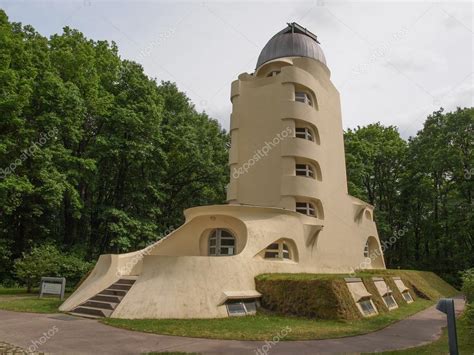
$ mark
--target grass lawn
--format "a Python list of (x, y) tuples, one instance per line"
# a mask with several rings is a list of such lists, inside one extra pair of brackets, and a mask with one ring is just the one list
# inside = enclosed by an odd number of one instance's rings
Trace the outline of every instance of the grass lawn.
[(1, 288), (0, 286), (0, 296), (5, 295), (14, 295), (27, 294), (27, 292), (25, 288)]
[(106, 318), (100, 321), (105, 324), (126, 329), (159, 334), (217, 339), (256, 340), (264, 340), (271, 339), (276, 333), (288, 327), (292, 329), (284, 339), (291, 340), (325, 339), (363, 334), (383, 328), (390, 324), (416, 313), (435, 303), (421, 299), (409, 305), (405, 305), (394, 311), (370, 318), (352, 321), (320, 320), (292, 317), (283, 317), (274, 315), (260, 314), (253, 316), (216, 319), (172, 320), (161, 320), (151, 319), (139, 320)]
[[(449, 351), (447, 329), (445, 328), (441, 337), (436, 341), (427, 345), (403, 350), (388, 352), (381, 353), (387, 355), (404, 354), (410, 355), (427, 354), (447, 354)], [(465, 316), (462, 316), (457, 322), (458, 346), (460, 354), (474, 354), (474, 327), (469, 327), (468, 322)]]
[(38, 293), (27, 293), (25, 289), (18, 289), (0, 288), (0, 310), (5, 310), (22, 312), (41, 313), (58, 313), (58, 308), (63, 301), (56, 297), (49, 296), (41, 299), (38, 297)]

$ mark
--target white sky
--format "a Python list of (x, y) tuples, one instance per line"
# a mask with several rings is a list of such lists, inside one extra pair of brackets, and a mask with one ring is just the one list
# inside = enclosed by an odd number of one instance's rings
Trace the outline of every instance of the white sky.
[(442, 106), (449, 110), (473, 105), (473, 2), (401, 2), (357, 2), (318, 0), (314, 1), (261, 2), (199, 1), (178, 2), (166, 1), (59, 0), (53, 1), (0, 0), (0, 7), (6, 11), (11, 21), (32, 25), (45, 36), (61, 32), (66, 25), (79, 30), (91, 39), (115, 41), (123, 58), (132, 59), (142, 64), (147, 75), (162, 80), (174, 81), (192, 100), (198, 110), (204, 110), (228, 129), (231, 106), (229, 98), (231, 82), (236, 79), (239, 73), (253, 71), (260, 51), (271, 37), (286, 26), (286, 22), (297, 22), (317, 34), (332, 74), (332, 80), (341, 94), (344, 128), (354, 127), (379, 121), (387, 125), (397, 125), (403, 137), (416, 134), (427, 115)]

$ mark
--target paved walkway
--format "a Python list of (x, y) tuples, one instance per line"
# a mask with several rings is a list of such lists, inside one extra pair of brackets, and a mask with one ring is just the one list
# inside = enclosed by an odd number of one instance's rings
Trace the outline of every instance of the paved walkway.
[[(373, 352), (413, 347), (434, 341), (440, 336), (442, 327), (446, 326), (445, 316), (431, 307), (408, 318), (381, 330), (365, 335), (336, 339), (304, 341), (283, 341), (271, 347), (267, 352), (260, 353), (256, 350), (267, 350), (268, 346), (264, 341), (242, 341), (214, 340), (158, 335), (136, 332), (110, 327), (95, 321), (62, 314), (36, 314), (5, 311), (0, 311), (0, 340), (31, 351), (61, 354), (71, 353), (78, 354), (134, 354), (155, 351), (159, 352), (170, 351), (195, 352), (218, 354), (312, 354), (324, 352)], [(461, 312), (464, 308), (464, 300), (456, 299), (456, 312)]]

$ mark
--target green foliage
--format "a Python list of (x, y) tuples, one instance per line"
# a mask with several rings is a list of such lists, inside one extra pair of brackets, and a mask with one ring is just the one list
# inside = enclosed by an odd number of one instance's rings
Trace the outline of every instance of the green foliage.
[(63, 254), (53, 245), (45, 244), (34, 248), (28, 253), (23, 253), (23, 258), (15, 260), (14, 267), (16, 276), (26, 284), (29, 292), (33, 286), (38, 285), (41, 278), (46, 276), (53, 277), (65, 277), (68, 285), (73, 285), (89, 270), (92, 265), (86, 262), (81, 258), (74, 255)]
[[(344, 278), (350, 276), (343, 274), (310, 274), (306, 273), (282, 274), (274, 273), (258, 275), (255, 279), (256, 289), (262, 294), (261, 303), (262, 307), (278, 314), (300, 316), (319, 319), (338, 319), (353, 320), (362, 318), (345, 283)], [(389, 312), (378, 292), (372, 279), (374, 277), (383, 277), (387, 284), (393, 291), (393, 295), (399, 307), (403, 308), (407, 305), (391, 277), (397, 276), (401, 277), (404, 283), (409, 289), (415, 303), (426, 301), (417, 296), (422, 295), (431, 302), (443, 297), (450, 297), (458, 293), (456, 290), (433, 273), (407, 270), (374, 270), (358, 273), (354, 276), (361, 278), (369, 293), (373, 294), (373, 300), (379, 312), (379, 317)]]
[(284, 338), (283, 341), (318, 339), (330, 339), (357, 335), (372, 332), (386, 327), (391, 324), (414, 314), (432, 305), (432, 302), (422, 300), (383, 314), (376, 317), (371, 317), (358, 320), (347, 321), (343, 320), (317, 320), (299, 317), (280, 316), (258, 312), (256, 316), (234, 317), (211, 319), (129, 319), (107, 318), (101, 319), (102, 323), (121, 328), (138, 331), (160, 334), (179, 336), (215, 339), (256, 340), (270, 340), (284, 329), (291, 329)]
[(462, 280), (463, 282), (462, 287), (462, 291), (466, 297), (467, 301), (473, 303), (474, 303), (474, 268), (473, 268), (463, 271), (462, 274)]
[[(342, 278), (330, 280), (319, 279), (309, 280), (296, 280), (292, 279), (282, 280), (267, 280), (257, 277), (256, 280), (256, 290), (262, 294), (261, 303), (262, 307), (280, 314), (320, 319), (360, 319), (361, 317)], [(318, 295), (314, 298), (310, 295)]]
[[(45, 39), (31, 27), (9, 22), (5, 13), (0, 10), (0, 38), (2, 45), (0, 62), (0, 281), (12, 278), (12, 261), (33, 247), (47, 243), (66, 250), (77, 250), (83, 259), (94, 260), (99, 254), (135, 250), (155, 241), (167, 230), (178, 227), (183, 221), (182, 210), (194, 206), (224, 202), (228, 174), (226, 144), (229, 136), (216, 121), (197, 111), (186, 96), (174, 84), (167, 82), (159, 84), (145, 75), (140, 64), (120, 59), (117, 46), (113, 43), (88, 39), (79, 31), (66, 27), (63, 32)], [(77, 259), (71, 259), (68, 264), (79, 268)], [(76, 271), (61, 270), (75, 279)], [(29, 278), (26, 271), (19, 271), (25, 278)]]
[(474, 108), (459, 109), (445, 114), (441, 108), (428, 117), (422, 130), (414, 137), (405, 142), (399, 135), (395, 127), (385, 127), (379, 124), (370, 125), (347, 131), (345, 135), (346, 157), (350, 193), (374, 205), (376, 209), (375, 217), (382, 243), (394, 235), (400, 236), (397, 242), (385, 250), (387, 267), (396, 267), (433, 270), (450, 282), (460, 287), (458, 271), (474, 266), (474, 220), (472, 202), (474, 179), (474, 156), (473, 152)]

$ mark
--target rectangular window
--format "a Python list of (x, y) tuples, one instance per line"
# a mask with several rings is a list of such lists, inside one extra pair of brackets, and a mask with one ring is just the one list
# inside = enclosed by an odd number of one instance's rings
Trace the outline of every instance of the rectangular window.
[(311, 106), (312, 106), (312, 102), (310, 96), (305, 92), (295, 92), (295, 101), (305, 103)]
[(295, 137), (304, 139), (308, 140), (313, 141), (313, 136), (311, 132), (308, 128), (295, 128)]
[(297, 177), (298, 176), (314, 177), (314, 173), (312, 167), (307, 164), (296, 164), (295, 169)]
[(267, 250), (264, 257), (267, 258), (277, 258), (279, 257), (279, 253), (277, 249), (276, 251), (271, 250)]
[(366, 299), (368, 300), (363, 300), (359, 302), (359, 306), (360, 305), (363, 312), (366, 316), (374, 314), (376, 314), (376, 312), (374, 308), (370, 299)]
[(385, 303), (389, 309), (392, 308), (397, 307), (397, 305), (392, 295), (390, 294), (386, 294), (388, 295), (383, 296), (383, 299)]
[(311, 216), (316, 216), (315, 210), (314, 206), (310, 203), (304, 202), (297, 202), (296, 205), (296, 210), (297, 212)]
[(405, 301), (409, 303), (413, 301), (413, 299), (411, 295), (408, 291), (406, 291), (402, 293), (403, 297), (404, 297)]
[(236, 316), (255, 315), (256, 313), (257, 305), (257, 301), (254, 299), (246, 299), (242, 300), (229, 300), (226, 304), (227, 309), (229, 317), (230, 316)]
[(239, 316), (246, 315), (246, 310), (244, 304), (241, 302), (233, 302), (227, 304), (227, 308), (229, 316)]

